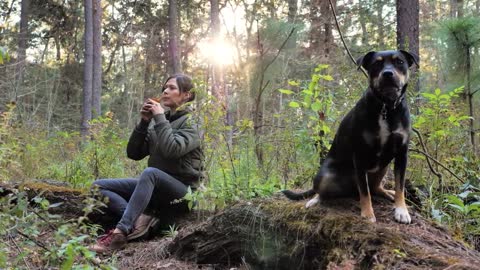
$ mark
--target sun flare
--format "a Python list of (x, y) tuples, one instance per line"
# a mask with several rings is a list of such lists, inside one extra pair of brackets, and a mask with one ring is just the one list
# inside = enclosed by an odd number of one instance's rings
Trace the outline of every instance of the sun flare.
[(223, 39), (216, 39), (214, 40), (207, 40), (199, 44), (199, 49), (202, 55), (211, 63), (224, 66), (233, 64), (235, 56), (235, 49), (233, 45), (229, 42)]

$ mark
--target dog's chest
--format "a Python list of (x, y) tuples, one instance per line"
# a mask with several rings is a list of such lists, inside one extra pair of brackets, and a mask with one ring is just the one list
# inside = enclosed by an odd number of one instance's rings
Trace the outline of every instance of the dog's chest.
[(367, 145), (381, 151), (389, 142), (391, 139), (395, 138), (393, 143), (402, 145), (407, 143), (408, 139), (408, 128), (402, 125), (401, 121), (396, 121), (393, 123), (389, 123), (387, 119), (385, 119), (380, 114), (376, 122), (375, 128), (365, 130), (362, 135), (364, 140)]

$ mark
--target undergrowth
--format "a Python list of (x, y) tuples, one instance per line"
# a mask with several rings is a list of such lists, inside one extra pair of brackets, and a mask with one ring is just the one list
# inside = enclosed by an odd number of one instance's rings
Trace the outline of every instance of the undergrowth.
[[(204, 186), (200, 191), (187, 193), (186, 199), (200, 209), (219, 210), (236, 201), (267, 196), (283, 188), (298, 187), (310, 187), (312, 177), (319, 168), (319, 163), (328, 149), (338, 124), (345, 111), (345, 105), (352, 105), (346, 101), (342, 103), (336, 102), (347, 89), (331, 89), (327, 87), (333, 78), (325, 74), (329, 67), (321, 65), (316, 68), (310, 81), (289, 81), (289, 89), (280, 89), (278, 94), (284, 95), (286, 109), (276, 116), (278, 128), (272, 129), (255, 139), (253, 122), (249, 119), (243, 119), (230, 126), (225, 124), (225, 111), (217, 106), (214, 99), (204, 93), (198, 93), (201, 101), (193, 115), (201, 128), (205, 168)], [(425, 100), (418, 114), (413, 116), (414, 127), (422, 133), (424, 145), (412, 133), (410, 159), (407, 177), (418, 190), (424, 204), (423, 209), (424, 214), (455, 229), (460, 237), (474, 245), (479, 238), (480, 201), (479, 184), (479, 160), (472, 154), (465, 128), (466, 113), (454, 103), (459, 101), (460, 88), (446, 93), (439, 90), (422, 94)], [(87, 190), (95, 179), (106, 178), (135, 177), (146, 167), (146, 159), (140, 162), (127, 160), (125, 151), (130, 131), (122, 128), (111, 113), (92, 121), (90, 135), (85, 141), (78, 132), (65, 131), (49, 134), (41, 130), (32, 130), (15, 120), (15, 104), (10, 104), (7, 111), (2, 114), (0, 125), (0, 180), (5, 181), (22, 182), (34, 179), (55, 179), (69, 183), (73, 187)], [(35, 199), (40, 207), (33, 209), (28, 205), (24, 192), (17, 195), (2, 198), (0, 225), (3, 241), (0, 245), (0, 267), (32, 263), (32, 258), (50, 266), (89, 268), (98, 266), (93, 254), (84, 248), (86, 239), (95, 234), (95, 228), (87, 226), (79, 220), (63, 221), (60, 217), (51, 215), (46, 211), (53, 206), (40, 197)], [(34, 239), (42, 234), (46, 227), (54, 232), (53, 245), (40, 254)], [(258, 143), (265, 157), (263, 163), (259, 164), (255, 151)], [(10, 262), (11, 249), (18, 249), (20, 255)], [(435, 175), (426, 163), (426, 154), (430, 155)]]

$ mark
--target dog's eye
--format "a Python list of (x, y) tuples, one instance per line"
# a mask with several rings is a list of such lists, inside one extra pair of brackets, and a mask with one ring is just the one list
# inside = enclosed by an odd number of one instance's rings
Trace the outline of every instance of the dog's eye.
[(396, 59), (395, 62), (395, 63), (399, 65), (403, 65), (404, 63), (404, 61), (400, 59)]

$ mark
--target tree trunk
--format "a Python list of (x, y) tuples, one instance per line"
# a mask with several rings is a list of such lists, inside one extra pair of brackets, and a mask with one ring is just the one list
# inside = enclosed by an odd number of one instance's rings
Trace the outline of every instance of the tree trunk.
[[(396, 0), (397, 22), (397, 48), (408, 51), (419, 55), (419, 0)], [(418, 94), (420, 90), (418, 75), (414, 77), (410, 84), (414, 86), (414, 91)]]
[(102, 19), (102, 13), (101, 0), (93, 0), (93, 61), (92, 68), (93, 66), (92, 101), (92, 107), (93, 119), (101, 115), (101, 104), (102, 82), (102, 25), (101, 27)]
[(376, 6), (377, 14), (376, 23), (378, 36), (377, 43), (380, 48), (383, 48), (385, 45), (385, 37), (384, 24), (383, 12), (384, 2), (382, 1), (376, 1), (375, 8)]
[(450, 0), (450, 17), (452, 18), (456, 18), (457, 16), (457, 0)]
[(198, 226), (181, 231), (170, 246), (169, 251), (178, 259), (195, 262), (199, 264), (218, 264), (229, 267), (233, 267), (243, 264), (248, 269), (370, 269), (448, 269), (475, 269), (480, 262), (480, 253), (470, 249), (450, 235), (446, 230), (425, 219), (413, 211), (414, 223), (409, 225), (399, 224), (393, 221), (392, 203), (374, 199), (377, 223), (373, 224), (361, 218), (357, 200), (348, 199), (323, 202), (320, 207), (304, 208), (304, 202), (292, 202), (282, 198), (271, 198), (250, 202), (240, 203), (229, 208)]
[(464, 1), (462, 0), (457, 0), (457, 18), (462, 18), (464, 15)]
[(93, 9), (92, 0), (84, 0), (85, 16), (85, 23), (84, 40), (85, 44), (83, 76), (83, 103), (82, 112), (81, 129), (81, 133), (84, 138), (88, 135), (89, 131), (89, 122), (92, 117), (92, 102), (93, 68), (92, 70), (93, 62)]
[[(332, 10), (330, 6), (330, 2), (327, 0), (323, 1), (320, 12), (323, 19), (323, 44), (324, 42), (323, 51), (323, 56), (322, 58), (324, 62), (329, 63), (330, 55), (332, 49), (334, 45), (333, 35), (332, 31), (334, 20)], [(335, 9), (336, 6), (336, 0), (331, 0)]]
[[(226, 110), (226, 99), (224, 85), (224, 79), (223, 68), (222, 64), (218, 63), (219, 62), (213, 61), (216, 59), (210, 59), (212, 62), (212, 93), (217, 99), (222, 108)], [(219, 8), (219, 4), (218, 0), (210, 0), (211, 10), (210, 18), (211, 20), (211, 35), (210, 39), (212, 44), (218, 43), (220, 36), (220, 31)]]
[(361, 42), (362, 46), (368, 46), (369, 42), (369, 33), (367, 27), (367, 22), (368, 12), (369, 11), (365, 10), (367, 6), (364, 0), (360, 0), (359, 7), (360, 8), (359, 13), (359, 21), (362, 31)]
[(470, 126), (470, 136), (473, 152), (476, 156), (477, 152), (476, 150), (475, 135), (474, 121), (475, 117), (474, 115), (473, 100), (473, 96), (471, 88), (471, 58), (470, 47), (466, 47), (466, 61), (467, 77), (466, 88), (465, 90), (468, 101), (469, 106)]
[(296, 0), (288, 0), (288, 22), (291, 23), (295, 23), (296, 21), (298, 9), (298, 1)]
[(17, 63), (16, 70), (16, 84), (15, 91), (11, 99), (12, 100), (17, 101), (18, 95), (22, 88), (26, 64), (26, 52), (28, 45), (28, 41), (29, 37), (28, 33), (29, 1), (31, 0), (22, 0), (21, 3), (20, 26), (18, 37)]
[(169, 68), (172, 73), (178, 73), (182, 72), (181, 57), (179, 42), (179, 24), (178, 15), (177, 0), (169, 0), (168, 17), (169, 27), (168, 25), (169, 33), (169, 43), (170, 63)]
[(321, 15), (320, 8), (322, 4), (322, 0), (312, 0), (310, 6), (310, 23), (311, 23), (309, 35), (309, 40), (308, 55), (311, 57), (321, 51), (323, 41), (321, 40), (322, 34), (322, 25), (323, 19)]

